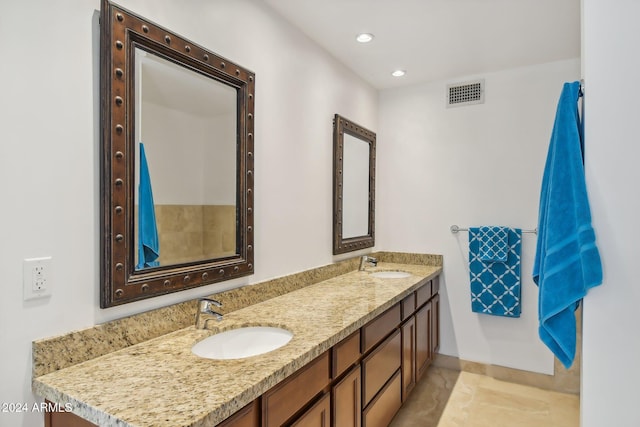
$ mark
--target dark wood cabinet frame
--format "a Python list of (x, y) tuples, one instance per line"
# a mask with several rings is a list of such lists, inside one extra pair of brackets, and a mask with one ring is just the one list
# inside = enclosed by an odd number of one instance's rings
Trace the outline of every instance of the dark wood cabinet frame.
[[(335, 255), (372, 247), (375, 243), (375, 174), (376, 152), (376, 134), (369, 130), (335, 113), (334, 119), (333, 138), (334, 150), (333, 173), (333, 254)], [(369, 151), (368, 230), (366, 235), (344, 238), (343, 233), (343, 207), (344, 137), (345, 133), (363, 141), (369, 145)]]

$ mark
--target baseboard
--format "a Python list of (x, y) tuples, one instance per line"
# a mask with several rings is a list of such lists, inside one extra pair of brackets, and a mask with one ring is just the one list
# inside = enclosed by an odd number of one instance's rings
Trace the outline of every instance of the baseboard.
[(441, 354), (437, 354), (433, 362), (433, 366), (454, 370), (474, 373), (489, 376), (496, 379), (540, 388), (564, 393), (579, 394), (580, 390), (580, 376), (578, 368), (566, 370), (556, 359), (554, 375), (548, 375), (522, 370), (495, 365), (491, 365), (459, 359), (458, 357), (445, 355)]

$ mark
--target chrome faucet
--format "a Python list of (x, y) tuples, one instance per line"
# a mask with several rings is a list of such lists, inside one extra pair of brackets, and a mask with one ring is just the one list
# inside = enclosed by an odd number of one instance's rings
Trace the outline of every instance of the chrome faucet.
[[(195, 325), (196, 329), (205, 329), (206, 327), (207, 321), (214, 319), (220, 321), (223, 319), (223, 315), (217, 312), (213, 307), (222, 307), (222, 303), (216, 300), (208, 298), (200, 298), (198, 301), (198, 306), (196, 316)], [(201, 317), (204, 315), (212, 317), (210, 317), (201, 322)]]
[(364, 271), (367, 264), (370, 264), (374, 266), (374, 267), (377, 266), (377, 262), (378, 262), (376, 258), (370, 257), (366, 255), (365, 255), (361, 257), (361, 259), (359, 269), (359, 271)]

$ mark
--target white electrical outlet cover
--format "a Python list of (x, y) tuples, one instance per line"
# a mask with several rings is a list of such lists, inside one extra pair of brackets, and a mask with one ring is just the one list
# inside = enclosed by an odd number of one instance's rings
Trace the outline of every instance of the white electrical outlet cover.
[(51, 296), (52, 272), (52, 257), (43, 257), (41, 258), (36, 258), (24, 259), (23, 264), (23, 286), (24, 300), (29, 300)]

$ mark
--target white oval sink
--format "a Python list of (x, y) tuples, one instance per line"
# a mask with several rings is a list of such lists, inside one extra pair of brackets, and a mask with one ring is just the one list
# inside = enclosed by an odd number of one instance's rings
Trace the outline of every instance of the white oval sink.
[(257, 326), (255, 327), (244, 327), (230, 330), (213, 335), (195, 344), (192, 348), (192, 352), (196, 355), (204, 358), (215, 359), (239, 359), (267, 353), (283, 346), (289, 342), (293, 336), (293, 333), (285, 329), (274, 327)]
[(403, 271), (379, 271), (377, 272), (373, 272), (369, 274), (374, 277), (379, 278), (392, 279), (405, 278), (411, 276), (411, 274), (407, 272)]

